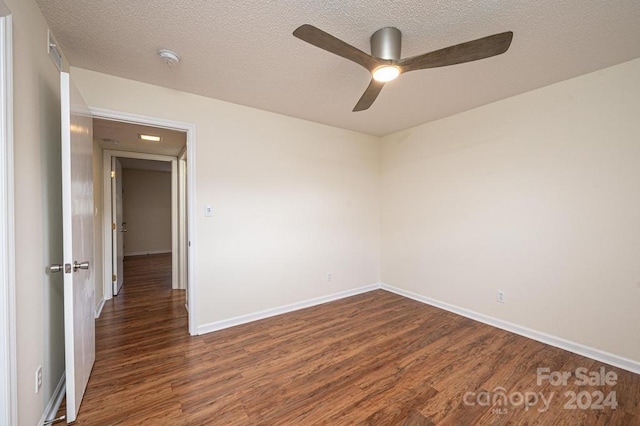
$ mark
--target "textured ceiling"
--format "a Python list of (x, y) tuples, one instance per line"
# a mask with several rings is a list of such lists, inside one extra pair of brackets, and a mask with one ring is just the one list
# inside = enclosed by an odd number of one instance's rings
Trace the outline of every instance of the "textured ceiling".
[[(489, 0), (405, 1), (401, 0), (245, 1), (169, 0), (140, 1), (121, 0), (36, 0), (71, 65), (136, 80), (371, 134), (382, 135), (447, 116), (572, 77), (640, 57), (640, 0), (603, 1), (599, 0)], [(412, 56), (511, 29), (515, 34), (510, 50), (503, 55), (477, 62), (405, 74), (385, 87), (371, 109), (357, 113), (350, 112), (371, 79), (367, 71), (355, 64), (292, 37), (292, 30), (304, 23), (312, 24), (366, 52), (370, 51), (369, 36), (378, 29), (387, 26), (395, 26), (403, 32), (402, 57)], [(182, 61), (177, 68), (168, 68), (155, 53), (161, 48), (173, 49), (181, 55)]]
[[(93, 118), (93, 135), (103, 149), (105, 149), (172, 156), (178, 156), (186, 145), (186, 133), (174, 130), (158, 128), (116, 121)], [(144, 134), (158, 136), (162, 137), (160, 142), (152, 142), (140, 140), (137, 134)]]

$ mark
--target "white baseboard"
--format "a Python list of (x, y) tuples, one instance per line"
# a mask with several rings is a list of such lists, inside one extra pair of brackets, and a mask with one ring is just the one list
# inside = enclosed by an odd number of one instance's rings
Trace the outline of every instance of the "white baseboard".
[(499, 328), (561, 349), (602, 362), (609, 364), (640, 375), (640, 362), (619, 356), (558, 337), (524, 327), (469, 310), (408, 291), (385, 284), (381, 283), (379, 288), (420, 302), (434, 306), (459, 315)]
[(65, 395), (66, 389), (66, 374), (64, 371), (46, 408), (38, 424), (39, 426), (43, 426), (46, 421), (54, 419)]
[(197, 327), (197, 334), (200, 335), (251, 322), (286, 313), (341, 299), (363, 293), (375, 290), (380, 288), (380, 283), (370, 285), (366, 286), (312, 299), (283, 306), (269, 309), (207, 324), (202, 325)]
[(130, 256), (135, 256), (148, 255), (159, 254), (172, 253), (172, 249), (165, 249), (163, 250), (153, 250), (149, 251), (129, 252), (125, 252), (124, 255), (125, 257)]
[(95, 317), (96, 319), (100, 317), (101, 313), (106, 301), (103, 297), (95, 311)]
[(471, 319), (498, 328), (583, 356), (635, 373), (640, 375), (640, 362), (623, 357), (545, 333), (502, 320), (431, 298), (382, 283), (378, 283), (292, 304), (202, 325), (197, 327), (197, 334), (200, 335), (290, 312), (367, 292), (378, 289), (382, 289)]

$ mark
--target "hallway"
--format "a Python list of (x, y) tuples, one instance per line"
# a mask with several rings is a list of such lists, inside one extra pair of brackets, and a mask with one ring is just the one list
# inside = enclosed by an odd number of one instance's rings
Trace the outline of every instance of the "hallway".
[[(160, 420), (155, 420), (156, 425), (168, 419), (172, 404), (176, 406), (175, 414), (180, 412), (180, 404), (176, 403), (168, 382), (177, 365), (183, 366), (185, 348), (195, 341), (188, 335), (185, 292), (171, 289), (171, 253), (129, 257), (124, 261), (125, 284), (120, 294), (106, 303), (100, 317), (96, 322), (96, 360), (77, 420), (74, 424), (82, 425), (97, 424), (111, 424), (125, 421), (129, 422), (153, 421), (157, 412)], [(64, 415), (62, 406), (57, 415)]]

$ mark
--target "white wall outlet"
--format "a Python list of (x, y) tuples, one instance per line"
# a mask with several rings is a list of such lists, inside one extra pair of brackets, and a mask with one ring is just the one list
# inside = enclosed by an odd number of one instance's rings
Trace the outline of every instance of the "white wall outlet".
[(35, 373), (35, 393), (38, 393), (42, 385), (42, 366), (38, 366), (38, 367)]
[(496, 298), (497, 302), (501, 303), (505, 303), (505, 293), (503, 290), (499, 290), (498, 289)]
[(327, 281), (328, 283), (332, 282), (332, 275), (331, 273), (327, 273)]
[(212, 206), (208, 205), (206, 207), (205, 205), (204, 216), (207, 217), (212, 217), (213, 213), (213, 210)]

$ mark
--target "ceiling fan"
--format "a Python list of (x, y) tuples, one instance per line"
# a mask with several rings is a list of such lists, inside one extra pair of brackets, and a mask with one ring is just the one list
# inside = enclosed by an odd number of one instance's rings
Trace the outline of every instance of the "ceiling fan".
[(401, 46), (401, 31), (394, 27), (386, 27), (375, 32), (371, 37), (371, 55), (364, 52), (333, 36), (309, 24), (304, 24), (293, 32), (294, 36), (324, 50), (352, 61), (362, 66), (372, 74), (372, 80), (353, 110), (354, 112), (368, 109), (373, 103), (386, 83), (407, 72), (464, 63), (499, 55), (507, 51), (513, 38), (513, 32), (510, 31), (492, 35), (475, 40), (455, 45), (428, 53), (403, 59), (400, 58)]

